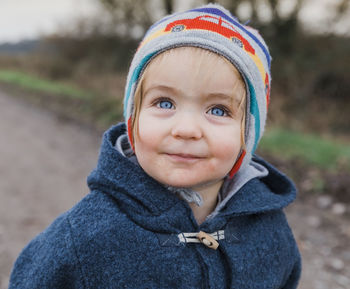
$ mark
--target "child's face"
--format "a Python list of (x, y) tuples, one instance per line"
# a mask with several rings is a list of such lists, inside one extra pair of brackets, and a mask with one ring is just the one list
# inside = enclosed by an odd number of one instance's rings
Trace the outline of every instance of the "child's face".
[(138, 130), (135, 134), (135, 152), (139, 163), (146, 173), (161, 183), (172, 186), (194, 188), (221, 182), (232, 168), (238, 156), (241, 146), (241, 121), (243, 113), (238, 107), (242, 97), (242, 81), (233, 65), (216, 55), (208, 56), (209, 52), (200, 49), (178, 48), (169, 53), (156, 57), (149, 65), (146, 72), (142, 88), (142, 101), (138, 121)]

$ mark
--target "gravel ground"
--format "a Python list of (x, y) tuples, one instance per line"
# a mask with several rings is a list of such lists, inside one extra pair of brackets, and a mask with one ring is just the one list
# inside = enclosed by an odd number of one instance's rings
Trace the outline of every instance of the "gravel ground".
[[(16, 257), (25, 244), (48, 225), (62, 212), (70, 208), (87, 193), (86, 177), (96, 164), (101, 135), (92, 129), (60, 118), (56, 115), (12, 97), (0, 91), (0, 264), (0, 289), (7, 288), (10, 271)], [(338, 203), (326, 195), (318, 196), (314, 195), (297, 201), (287, 209), (288, 218), (293, 229), (303, 257), (303, 273), (299, 289), (350, 289), (350, 210), (347, 204)]]

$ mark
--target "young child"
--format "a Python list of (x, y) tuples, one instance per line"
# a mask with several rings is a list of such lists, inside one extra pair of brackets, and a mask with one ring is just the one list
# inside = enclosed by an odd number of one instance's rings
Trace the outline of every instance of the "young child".
[(290, 180), (269, 164), (253, 154), (263, 133), (269, 100), (270, 84), (270, 57), (267, 46), (256, 30), (241, 24), (222, 6), (210, 4), (196, 9), (168, 16), (154, 24), (146, 34), (135, 55), (129, 71), (124, 102), (125, 123), (114, 126), (104, 134), (97, 167), (87, 179), (91, 193), (69, 211), (62, 215), (24, 249), (15, 264), (10, 281), (10, 288), (224, 288), (286, 289), (296, 288), (301, 270), (300, 255), (282, 209), (294, 200), (296, 192)]

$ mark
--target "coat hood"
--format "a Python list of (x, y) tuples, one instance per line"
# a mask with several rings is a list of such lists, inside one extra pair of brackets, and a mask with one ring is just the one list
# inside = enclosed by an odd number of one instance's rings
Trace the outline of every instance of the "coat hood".
[[(88, 177), (88, 185), (91, 191), (104, 193), (114, 200), (121, 210), (132, 219), (140, 224), (157, 231), (169, 232), (193, 229), (198, 226), (186, 201), (182, 200), (144, 172), (142, 168), (118, 152), (115, 148), (115, 142), (120, 135), (125, 134), (126, 127), (123, 123), (112, 127), (104, 133), (97, 166)], [(272, 166), (260, 158), (254, 157), (255, 161), (265, 166), (269, 172), (268, 176), (260, 179), (256, 178), (249, 181), (234, 195), (214, 218), (205, 222), (201, 226), (208, 226), (207, 222), (216, 227), (226, 219), (235, 216), (255, 214), (282, 209), (294, 200), (296, 196), (296, 190), (294, 185), (287, 177)], [(189, 219), (189, 223), (184, 220)]]

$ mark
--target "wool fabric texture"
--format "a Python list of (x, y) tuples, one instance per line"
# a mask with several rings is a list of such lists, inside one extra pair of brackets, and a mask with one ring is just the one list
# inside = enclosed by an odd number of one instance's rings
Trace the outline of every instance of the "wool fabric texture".
[(238, 169), (248, 165), (262, 135), (264, 130), (269, 100), (271, 79), (270, 66), (271, 59), (268, 48), (258, 31), (246, 25), (241, 24), (229, 11), (217, 4), (210, 4), (181, 13), (170, 15), (160, 20), (150, 27), (139, 46), (133, 59), (129, 70), (124, 100), (124, 116), (128, 129), (129, 139), (132, 144), (131, 119), (134, 108), (134, 95), (141, 76), (146, 67), (154, 57), (167, 50), (185, 46), (197, 47), (209, 50), (226, 58), (239, 70), (245, 82), (247, 93), (245, 136), (246, 149), (242, 151), (234, 169), (231, 174), (235, 174)]
[[(112, 128), (104, 134), (97, 167), (88, 178), (88, 184), (91, 192), (70, 210), (59, 217), (44, 231), (28, 244), (15, 263), (11, 276), (9, 289), (77, 289), (150, 288), (154, 289), (175, 288), (191, 289), (206, 288), (217, 289), (228, 288), (271, 289), (296, 289), (300, 275), (300, 256), (292, 233), (282, 210), (295, 199), (296, 189), (289, 179), (269, 164), (254, 156), (254, 160), (267, 168), (270, 173), (265, 177), (252, 179), (234, 195), (216, 217), (198, 225), (187, 202), (178, 198), (172, 193), (145, 173), (138, 165), (121, 155), (115, 148), (115, 143), (119, 136), (125, 133), (125, 125), (119, 125)], [(200, 231), (208, 233), (220, 232), (219, 246), (217, 250), (210, 249), (201, 243), (192, 243), (181, 241), (179, 234)]]

